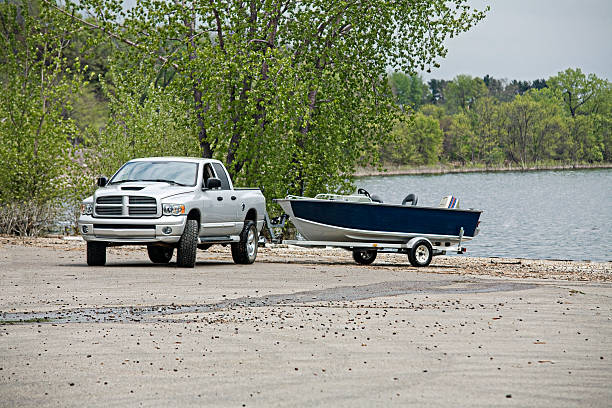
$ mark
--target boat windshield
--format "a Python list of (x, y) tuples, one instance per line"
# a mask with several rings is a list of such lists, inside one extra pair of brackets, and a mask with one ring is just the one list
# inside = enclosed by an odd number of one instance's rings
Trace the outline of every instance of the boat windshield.
[(198, 164), (193, 162), (177, 161), (135, 161), (126, 163), (114, 176), (108, 184), (116, 184), (128, 182), (165, 182), (173, 185), (186, 186), (195, 186), (197, 181), (197, 176)]

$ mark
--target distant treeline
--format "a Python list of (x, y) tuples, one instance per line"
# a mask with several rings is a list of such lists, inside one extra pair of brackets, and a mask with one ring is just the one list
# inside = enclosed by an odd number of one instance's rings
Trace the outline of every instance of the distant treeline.
[(449, 81), (433, 79), (425, 83), (420, 77), (396, 73), (389, 75), (389, 85), (397, 103), (405, 113), (405, 120), (397, 122), (393, 129), (391, 141), (380, 148), (382, 157), (387, 164), (424, 165), (445, 162), (493, 166), (503, 164), (528, 165), (535, 164), (612, 162), (612, 89), (610, 81), (599, 78), (593, 74), (586, 75), (579, 69), (568, 69), (548, 79), (537, 79), (531, 82), (499, 79), (487, 75), (483, 78), (460, 75)]

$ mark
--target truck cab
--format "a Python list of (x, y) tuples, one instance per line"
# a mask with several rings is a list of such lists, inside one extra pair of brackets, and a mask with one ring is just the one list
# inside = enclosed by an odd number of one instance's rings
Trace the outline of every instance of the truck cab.
[(137, 158), (126, 163), (109, 179), (102, 177), (98, 179), (98, 190), (83, 201), (81, 215), (78, 221), (79, 231), (87, 243), (87, 261), (89, 265), (104, 265), (106, 261), (106, 247), (120, 245), (146, 245), (150, 259), (155, 263), (169, 263), (177, 248), (177, 265), (191, 267), (195, 266), (196, 248), (205, 249), (214, 244), (231, 244), (233, 260), (237, 263), (253, 263), (257, 253), (257, 237), (264, 224), (265, 200), (259, 189), (235, 189), (223, 164), (219, 160), (175, 157)]

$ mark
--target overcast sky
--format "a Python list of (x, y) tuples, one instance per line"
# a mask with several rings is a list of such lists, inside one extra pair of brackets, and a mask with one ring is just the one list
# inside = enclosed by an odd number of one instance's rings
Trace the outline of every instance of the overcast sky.
[(496, 78), (530, 80), (549, 77), (569, 67), (580, 68), (587, 73), (593, 73), (602, 78), (612, 80), (612, 0), (469, 0), (472, 6), (481, 9), (488, 4), (492, 8), (486, 18), (468, 32), (448, 41), (447, 46), (449, 50), (446, 58), (440, 61), (441, 67), (421, 75), (426, 79), (435, 78), (451, 79), (458, 74), (467, 74), (481, 77), (488, 74)]

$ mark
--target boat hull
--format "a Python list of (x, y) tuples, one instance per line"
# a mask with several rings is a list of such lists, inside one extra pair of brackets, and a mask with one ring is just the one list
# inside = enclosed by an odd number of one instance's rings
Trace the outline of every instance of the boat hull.
[(362, 203), (309, 199), (282, 199), (276, 200), (290, 217), (298, 230), (307, 240), (318, 241), (358, 241), (398, 243), (405, 242), (416, 236), (422, 236), (434, 240), (454, 242), (459, 239), (461, 228), (463, 228), (463, 240), (469, 240), (475, 236), (481, 211), (438, 208), (371, 203)]

